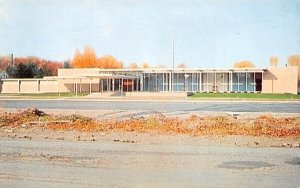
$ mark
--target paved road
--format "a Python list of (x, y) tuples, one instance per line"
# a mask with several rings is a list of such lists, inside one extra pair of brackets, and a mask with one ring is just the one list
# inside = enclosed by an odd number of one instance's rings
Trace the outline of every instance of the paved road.
[(273, 187), (300, 187), (300, 150), (296, 148), (243, 148), (235, 147), (171, 145), (165, 145), (118, 143), (106, 141), (100, 142), (35, 141), (0, 140), (0, 187), (99, 187)]
[(66, 109), (89, 110), (139, 110), (160, 111), (165, 112), (186, 111), (190, 112), (199, 111), (206, 111), (229, 112), (263, 112), (286, 113), (300, 113), (300, 102), (219, 102), (221, 101), (213, 102), (178, 102), (172, 101), (168, 102), (154, 101), (83, 101), (61, 100), (0, 100), (0, 104), (2, 108), (32, 108), (32, 107), (40, 109)]

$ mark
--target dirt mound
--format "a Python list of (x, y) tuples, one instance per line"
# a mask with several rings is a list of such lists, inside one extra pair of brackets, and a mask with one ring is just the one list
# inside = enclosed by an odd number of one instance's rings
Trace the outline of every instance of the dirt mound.
[(44, 116), (47, 114), (42, 111), (35, 108), (31, 108), (26, 110), (22, 112), (21, 113), (21, 114), (29, 116)]
[(10, 126), (14, 127), (19, 126), (32, 121), (36, 121), (39, 120), (39, 117), (46, 116), (46, 115), (44, 112), (34, 108), (33, 108), (22, 111), (19, 111), (15, 113), (9, 113), (5, 112), (0, 114), (0, 127), (3, 126)]
[(122, 120), (108, 119), (97, 120), (78, 115), (62, 116), (47, 115), (44, 112), (37, 109), (29, 109), (15, 113), (4, 113), (0, 114), (0, 126), (8, 126), (18, 128), (25, 124), (29, 124), (33, 127), (40, 126), (47, 129), (63, 131), (68, 131), (97, 132), (117, 131), (130, 132), (155, 132), (163, 134), (186, 134), (199, 136), (206, 135), (218, 135), (222, 136), (231, 135), (259, 136), (282, 137), (295, 137), (300, 136), (300, 118), (275, 118), (271, 116), (261, 116), (253, 120), (242, 121), (230, 116), (215, 116), (201, 117), (193, 115), (187, 118), (171, 117), (166, 117), (158, 113), (154, 113), (153, 116), (146, 118), (133, 118)]
[(138, 132), (156, 132), (164, 134), (187, 134), (199, 136), (204, 135), (219, 135), (223, 136), (228, 135), (262, 136), (279, 137), (291, 137), (300, 136), (300, 118), (276, 118), (269, 116), (262, 116), (255, 119), (254, 121), (242, 122), (232, 117), (223, 117), (219, 116), (213, 117), (205, 117), (191, 116), (187, 118), (170, 118), (158, 116), (155, 114), (154, 116), (147, 118), (130, 119), (117, 121), (115, 120), (108, 120), (96, 121), (92, 119), (87, 120), (85, 119), (78, 119), (70, 124), (52, 124), (47, 127), (53, 130), (61, 130), (65, 131), (70, 130), (93, 132), (111, 131)]

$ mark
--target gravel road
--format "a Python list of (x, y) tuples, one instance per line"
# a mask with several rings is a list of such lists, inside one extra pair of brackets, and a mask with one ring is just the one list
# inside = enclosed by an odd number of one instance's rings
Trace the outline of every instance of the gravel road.
[(0, 171), (0, 187), (102, 187), (224, 187), (300, 187), (300, 150), (296, 148), (254, 148), (232, 147), (165, 144), (118, 143), (106, 141), (98, 142), (43, 141), (15, 140), (1, 140)]

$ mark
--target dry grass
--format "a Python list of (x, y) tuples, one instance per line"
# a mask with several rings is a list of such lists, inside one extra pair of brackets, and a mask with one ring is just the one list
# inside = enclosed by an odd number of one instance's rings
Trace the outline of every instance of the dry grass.
[[(97, 121), (93, 119), (77, 115), (67, 116), (51, 116), (35, 109), (30, 109), (25, 111), (21, 111), (16, 113), (2, 113), (0, 117), (0, 127), (3, 126), (18, 127), (24, 124), (28, 124), (33, 121), (47, 121), (43, 128), (59, 131), (68, 131), (99, 132), (116, 131), (133, 132), (155, 132), (163, 134), (187, 134), (199, 136), (206, 135), (218, 135), (222, 136), (231, 135), (261, 136), (278, 137), (296, 137), (300, 136), (300, 118), (275, 118), (271, 116), (261, 116), (253, 120), (245, 121), (241, 121), (229, 116), (200, 117), (193, 115), (187, 118), (172, 118), (166, 117), (156, 114), (148, 118), (142, 118), (122, 120), (101, 120)], [(68, 120), (68, 121), (61, 123), (57, 120)], [(37, 125), (31, 125), (32, 128)]]

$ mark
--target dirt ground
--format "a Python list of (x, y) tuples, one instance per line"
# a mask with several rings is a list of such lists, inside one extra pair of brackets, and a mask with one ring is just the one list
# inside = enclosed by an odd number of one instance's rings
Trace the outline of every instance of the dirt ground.
[[(146, 116), (141, 115), (132, 117), (131, 112), (121, 118), (116, 117), (116, 112), (99, 111), (91, 113), (86, 111), (69, 111), (69, 112), (57, 110), (47, 111), (40, 111), (36, 109), (30, 109), (21, 111), (2, 111), (0, 114), (0, 139), (5, 140), (9, 139), (26, 140), (57, 140), (95, 142), (108, 142), (106, 141), (125, 143), (162, 144), (195, 145), (199, 145), (203, 146), (210, 145), (230, 146), (253, 147), (300, 147), (300, 116), (293, 114), (286, 115), (274, 114), (226, 114), (222, 113), (216, 114), (191, 114), (183, 116), (166, 116), (162, 113), (156, 112)], [(105, 114), (110, 114), (110, 116), (105, 116)]]

